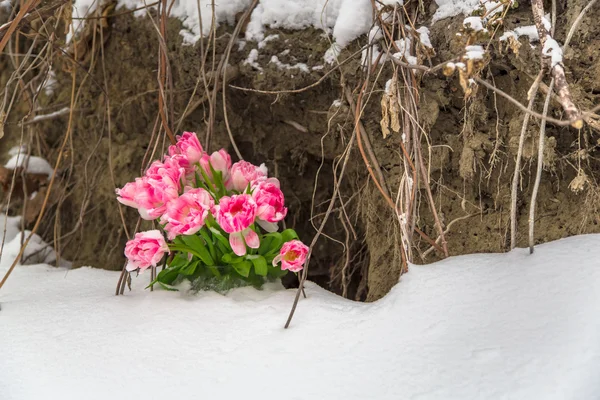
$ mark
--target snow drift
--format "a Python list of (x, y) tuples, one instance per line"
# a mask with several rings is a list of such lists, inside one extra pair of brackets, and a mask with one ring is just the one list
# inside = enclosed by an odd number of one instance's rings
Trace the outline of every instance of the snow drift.
[[(151, 293), (143, 289), (149, 278), (146, 274), (134, 279), (132, 292), (117, 298), (112, 293), (118, 273), (87, 268), (67, 271), (45, 265), (19, 266), (0, 294), (0, 392), (3, 400), (54, 399), (115, 399), (188, 397), (286, 399), (589, 399), (600, 398), (600, 250), (600, 234), (575, 237), (539, 246), (533, 256), (520, 249), (507, 254), (472, 255), (453, 258), (428, 266), (413, 266), (391, 293), (379, 302), (368, 304), (347, 301), (310, 284), (289, 330), (282, 328), (295, 292), (272, 285), (261, 291), (247, 288), (234, 290), (226, 296), (206, 292), (196, 295), (159, 291)], [(11, 260), (3, 256), (0, 273), (5, 273)]]

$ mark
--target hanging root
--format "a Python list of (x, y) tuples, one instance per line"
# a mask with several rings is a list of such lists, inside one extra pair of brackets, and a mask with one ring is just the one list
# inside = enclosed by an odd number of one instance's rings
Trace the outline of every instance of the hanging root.
[[(529, 222), (529, 245), (530, 253), (533, 253), (534, 249), (534, 237), (535, 215), (537, 196), (541, 179), (542, 169), (543, 169), (544, 153), (545, 133), (546, 121), (542, 120), (540, 128), (538, 151), (538, 158), (535, 183), (533, 188), (530, 207)], [(554, 85), (554, 79), (552, 79), (549, 86), (549, 90), (544, 104), (543, 115), (547, 114), (551, 97), (551, 93)]]

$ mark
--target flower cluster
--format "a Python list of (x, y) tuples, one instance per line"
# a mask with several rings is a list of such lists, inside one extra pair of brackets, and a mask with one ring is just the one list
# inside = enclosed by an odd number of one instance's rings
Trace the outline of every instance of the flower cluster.
[(269, 176), (265, 164), (257, 166), (245, 161), (232, 162), (230, 155), (223, 149), (209, 154), (204, 151), (195, 133), (184, 132), (168, 150), (162, 161), (154, 161), (143, 176), (117, 190), (118, 202), (137, 209), (142, 219), (156, 221), (162, 229), (138, 233), (125, 247), (128, 271), (143, 271), (165, 260), (164, 268), (153, 282), (170, 289), (176, 281), (187, 277), (190, 281), (212, 279), (243, 282), (259, 286), (268, 278), (279, 278), (288, 271), (297, 272), (302, 270), (309, 250), (299, 239), (291, 228), (279, 233), (279, 222), (285, 218), (287, 210), (279, 181)]

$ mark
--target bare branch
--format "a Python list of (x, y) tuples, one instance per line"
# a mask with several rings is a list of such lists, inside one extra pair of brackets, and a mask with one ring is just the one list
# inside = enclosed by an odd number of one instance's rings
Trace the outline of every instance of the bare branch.
[[(553, 77), (561, 105), (572, 127), (579, 129), (583, 127), (583, 121), (581, 113), (573, 102), (569, 87), (567, 82), (563, 65), (559, 62), (554, 65), (550, 65), (550, 60), (542, 55), (542, 64), (543, 68), (548, 69)], [(535, 23), (540, 39), (542, 49), (544, 48), (547, 40), (551, 36), (543, 24), (544, 13), (543, 0), (532, 0), (532, 9)]]

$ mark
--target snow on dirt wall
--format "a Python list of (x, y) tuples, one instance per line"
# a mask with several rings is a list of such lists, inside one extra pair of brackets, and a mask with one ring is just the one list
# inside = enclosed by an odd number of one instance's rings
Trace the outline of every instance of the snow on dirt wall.
[[(370, 0), (261, 0), (252, 12), (246, 30), (246, 40), (261, 41), (265, 38), (264, 27), (296, 30), (311, 27), (321, 29), (331, 35), (333, 41), (340, 50), (359, 36), (368, 32), (372, 25), (372, 5)], [(252, 0), (231, 0), (213, 3), (212, 0), (175, 0), (170, 16), (181, 19), (185, 29), (180, 32), (186, 44), (195, 44), (201, 36), (209, 36), (214, 5), (215, 20), (217, 25), (225, 23), (234, 24), (237, 15), (245, 10), (252, 4)], [(82, 26), (82, 20), (78, 19), (89, 15), (101, 5), (103, 0), (76, 0), (73, 7), (74, 31), (78, 32)], [(142, 0), (118, 0), (118, 8), (138, 9), (133, 15), (144, 16), (149, 12), (143, 8), (147, 3)], [(402, 0), (383, 0), (380, 5), (402, 4)], [(68, 36), (68, 42), (73, 34), (72, 30)]]

